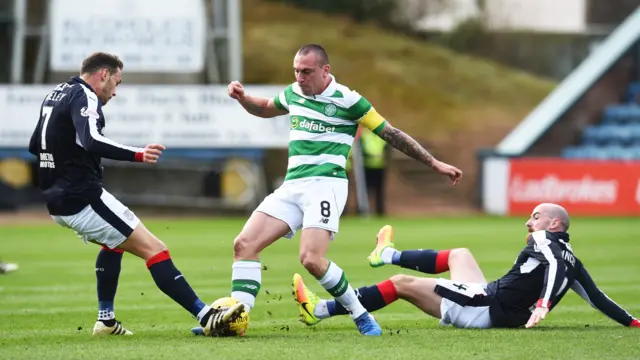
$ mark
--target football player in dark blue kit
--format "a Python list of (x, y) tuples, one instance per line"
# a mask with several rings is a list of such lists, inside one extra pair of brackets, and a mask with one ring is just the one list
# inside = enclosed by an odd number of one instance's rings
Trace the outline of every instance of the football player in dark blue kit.
[[(367, 311), (378, 310), (400, 298), (408, 301), (429, 315), (440, 320), (440, 325), (452, 325), (459, 328), (511, 328), (536, 326), (558, 304), (569, 289), (573, 290), (592, 306), (613, 320), (624, 326), (640, 327), (640, 322), (609, 298), (597, 287), (581, 261), (574, 255), (568, 233), (570, 218), (565, 209), (557, 204), (544, 203), (537, 206), (526, 223), (529, 232), (527, 244), (508, 273), (489, 284), (469, 249), (397, 251), (392, 242), (392, 226), (383, 226), (378, 235), (376, 248), (369, 257), (370, 266), (375, 267), (392, 264), (429, 274), (437, 274), (450, 271), (450, 279), (418, 277), (406, 275), (397, 275), (374, 286), (364, 287), (355, 290)], [(300, 275), (294, 274), (294, 296), (300, 309), (301, 320), (308, 325), (313, 325), (328, 317), (346, 314), (346, 310), (336, 301), (320, 299), (305, 286)]]
[(106, 123), (102, 109), (116, 93), (117, 86), (122, 82), (123, 62), (116, 56), (105, 53), (94, 53), (84, 60), (79, 76), (75, 76), (55, 87), (45, 98), (41, 106), (39, 119), (29, 145), (29, 151), (37, 157), (39, 165), (38, 172), (39, 185), (48, 210), (54, 221), (64, 227), (74, 230), (82, 240), (102, 246), (96, 261), (97, 292), (99, 305), (98, 318), (93, 329), (93, 335), (133, 335), (115, 319), (114, 303), (121, 267), (123, 252), (128, 252), (144, 260), (158, 288), (197, 318), (207, 335), (213, 335), (230, 321), (234, 321), (244, 310), (243, 304), (239, 304), (228, 309), (214, 309), (202, 302), (180, 272), (174, 265), (166, 245), (147, 230), (134, 213), (103, 188), (101, 158), (155, 164), (165, 148), (159, 144), (150, 144), (143, 148), (125, 146), (107, 138), (104, 134)]

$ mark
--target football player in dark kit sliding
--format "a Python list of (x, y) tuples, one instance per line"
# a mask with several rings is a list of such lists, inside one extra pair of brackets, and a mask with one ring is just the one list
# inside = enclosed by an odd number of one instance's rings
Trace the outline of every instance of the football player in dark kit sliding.
[[(392, 241), (393, 231), (389, 225), (382, 228), (377, 237), (377, 246), (369, 257), (370, 266), (377, 267), (391, 264), (429, 274), (438, 274), (449, 271), (450, 279), (396, 275), (376, 285), (360, 288), (355, 291), (366, 309), (371, 312), (382, 308), (400, 298), (411, 303), (427, 314), (440, 320), (440, 325), (452, 325), (459, 328), (530, 328), (538, 325), (561, 300), (568, 290), (572, 289), (593, 307), (623, 326), (640, 327), (640, 322), (604, 294), (595, 284), (584, 265), (574, 254), (568, 234), (570, 219), (566, 209), (556, 204), (543, 203), (537, 206), (526, 223), (529, 233), (525, 247), (508, 273), (495, 281), (488, 283), (469, 249), (396, 251)], [(301, 320), (308, 325), (313, 325), (329, 317), (347, 314), (346, 309), (333, 300), (322, 300), (305, 286), (300, 275), (294, 274), (293, 292), (300, 309)]]

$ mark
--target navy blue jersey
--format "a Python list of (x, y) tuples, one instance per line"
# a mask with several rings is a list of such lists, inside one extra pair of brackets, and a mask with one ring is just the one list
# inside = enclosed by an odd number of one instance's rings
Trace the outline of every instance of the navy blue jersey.
[(66, 82), (58, 85), (45, 97), (40, 110), (40, 118), (29, 143), (29, 151), (38, 157), (38, 172), (39, 186), (42, 191), (48, 209), (51, 215), (72, 215), (78, 213), (91, 202), (99, 198), (102, 192), (103, 180), (101, 158), (105, 158), (124, 161), (141, 161), (144, 149), (122, 145), (104, 137), (105, 120), (100, 99), (89, 85), (78, 77), (72, 77)]
[(498, 327), (518, 327), (524, 325), (529, 319), (533, 309), (538, 306), (545, 306), (551, 310), (558, 304), (569, 289), (573, 289), (594, 307), (612, 319), (623, 325), (629, 326), (634, 318), (605, 295), (595, 284), (581, 261), (575, 256), (569, 241), (569, 234), (562, 232), (537, 231), (529, 235), (527, 239), (527, 245), (519, 255), (510, 271), (501, 278), (488, 284), (488, 291), (492, 299), (490, 305), (490, 314), (493, 326)]

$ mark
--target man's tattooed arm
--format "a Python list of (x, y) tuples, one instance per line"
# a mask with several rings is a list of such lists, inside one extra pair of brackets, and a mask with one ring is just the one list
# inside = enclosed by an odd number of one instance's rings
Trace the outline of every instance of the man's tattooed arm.
[(407, 155), (429, 166), (434, 166), (435, 158), (414, 139), (399, 129), (393, 127), (387, 122), (378, 136), (384, 140), (392, 146)]
[(260, 116), (264, 111), (266, 106), (252, 102), (243, 102), (242, 105), (249, 113), (256, 116)]
[(245, 95), (239, 102), (247, 112), (251, 114), (259, 117), (268, 118), (283, 115), (288, 112), (285, 110), (278, 109), (272, 99), (264, 98), (260, 97), (256, 97)]

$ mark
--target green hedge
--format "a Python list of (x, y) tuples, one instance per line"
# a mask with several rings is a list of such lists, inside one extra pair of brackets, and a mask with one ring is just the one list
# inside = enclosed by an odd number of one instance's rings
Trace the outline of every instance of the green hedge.
[(382, 24), (388, 24), (390, 25), (398, 3), (393, 0), (299, 0), (269, 0), (290, 4), (304, 8), (311, 9), (331, 14), (341, 14), (346, 15), (357, 21), (373, 21)]

